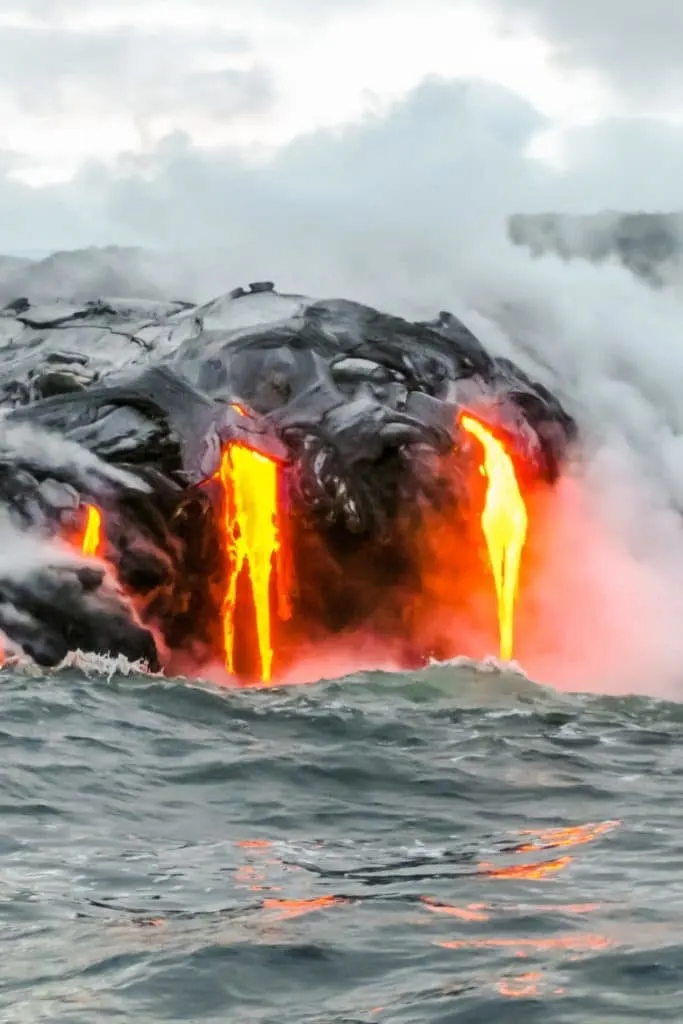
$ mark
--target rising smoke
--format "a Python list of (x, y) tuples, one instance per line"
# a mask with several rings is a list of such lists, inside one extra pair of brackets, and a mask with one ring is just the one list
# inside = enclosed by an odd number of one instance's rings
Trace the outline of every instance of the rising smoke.
[[(538, 539), (544, 555), (527, 597), (518, 659), (532, 676), (569, 688), (650, 692), (679, 698), (683, 689), (683, 407), (679, 398), (683, 371), (683, 308), (674, 290), (653, 287), (616, 263), (569, 262), (552, 255), (535, 258), (507, 238), (507, 215), (522, 210), (609, 207), (608, 155), (600, 152), (593, 189), (590, 162), (565, 172), (550, 171), (528, 157), (528, 145), (545, 124), (531, 107), (495, 86), (432, 81), (390, 109), (344, 131), (301, 138), (256, 165), (237, 151), (202, 152), (180, 137), (151, 153), (144, 167), (91, 168), (73, 183), (42, 189), (39, 204), (45, 219), (26, 244), (45, 244), (54, 223), (57, 246), (70, 209), (81, 239), (137, 244), (144, 249), (127, 256), (116, 253), (117, 291), (202, 299), (255, 279), (273, 278), (278, 287), (324, 296), (345, 294), (413, 317), (448, 309), (461, 316), (491, 349), (513, 356), (559, 392), (581, 425), (582, 454), (561, 484), (547, 519), (547, 536)], [(51, 271), (14, 268), (16, 289), (24, 294), (50, 291), (52, 274), (62, 290), (83, 294), (110, 257), (93, 252), (53, 259)], [(611, 171), (624, 200), (623, 153), (617, 153)], [(640, 204), (636, 175), (632, 182), (634, 209)], [(157, 261), (143, 247), (162, 250)], [(646, 201), (654, 202), (650, 177)], [(23, 192), (14, 201), (29, 203)]]

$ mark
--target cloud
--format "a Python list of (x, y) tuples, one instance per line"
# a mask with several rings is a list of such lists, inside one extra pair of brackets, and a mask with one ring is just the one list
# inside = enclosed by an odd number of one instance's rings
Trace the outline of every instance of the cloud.
[(218, 40), (223, 36), (242, 32), (266, 38), (283, 30), (290, 35), (304, 24), (309, 33), (345, 18), (350, 14), (357, 15), (371, 8), (389, 9), (388, 0), (290, 0), (285, 6), (278, 0), (234, 0), (228, 5), (218, 0), (107, 0), (94, 4), (88, 0), (4, 0), (0, 13), (0, 29), (7, 27), (23, 30), (55, 30), (74, 33), (87, 33), (95, 30), (110, 31), (122, 28), (163, 37), (170, 31), (184, 32), (190, 45), (197, 34)]
[(576, 196), (593, 193), (602, 196), (604, 204), (614, 209), (674, 209), (681, 206), (683, 173), (683, 125), (666, 123), (659, 120), (633, 117), (615, 119), (568, 133), (565, 141), (568, 175), (574, 179)]
[(676, 0), (577, 0), (488, 0), (489, 6), (500, 13), (508, 25), (514, 28), (532, 28), (554, 45), (558, 61), (566, 68), (588, 68), (601, 71), (623, 95), (632, 100), (675, 101), (683, 94), (683, 66), (680, 61), (683, 42), (683, 4)]
[[(292, 0), (286, 6), (276, 0), (235, 0), (229, 6), (216, 0), (123, 0), (93, 4), (85, 0), (5, 0), (0, 13), (0, 42), (4, 56), (0, 79), (6, 102), (6, 124), (15, 99), (24, 112), (54, 115), (57, 110), (73, 116), (96, 107), (109, 121), (108, 134), (118, 134), (122, 148), (131, 144), (124, 126), (131, 117), (155, 122), (147, 137), (155, 142), (164, 131), (183, 130), (197, 134), (184, 112), (194, 115), (195, 128), (245, 115), (262, 114), (279, 99), (283, 106), (268, 126), (277, 135), (277, 118), (300, 117), (287, 106), (301, 104), (304, 95), (319, 124), (323, 121), (318, 91), (328, 93), (330, 106), (354, 104), (356, 62), (375, 80), (385, 79), (396, 96), (406, 86), (414, 65), (419, 75), (431, 69), (442, 72), (469, 62), (462, 40), (469, 37), (480, 62), (493, 75), (506, 74), (532, 95), (534, 77), (543, 103), (550, 92), (569, 118), (608, 100), (596, 91), (595, 82), (568, 75), (566, 70), (598, 72), (628, 100), (651, 110), (660, 105), (675, 107), (683, 89), (679, 55), (683, 26), (683, 9), (677, 0), (652, 0), (643, 18), (642, 0), (577, 0), (571, 4), (547, 0), (484, 0), (474, 8), (468, 0), (425, 0), (419, 23), (402, 0)], [(530, 31), (549, 42), (562, 73), (549, 82), (546, 56), (528, 46)], [(527, 75), (493, 28), (512, 30), (518, 51), (527, 52)], [(339, 49), (346, 57), (345, 88), (339, 86)], [(568, 81), (576, 81), (573, 107)], [(442, 46), (444, 37), (451, 41), (450, 53)], [(431, 56), (417, 59), (415, 50)], [(5, 133), (18, 130), (7, 123)], [(333, 69), (326, 79), (326, 63)]]
[[(145, 152), (131, 151), (110, 162), (89, 161), (71, 181), (34, 190), (6, 177), (0, 188), (0, 210), (6, 249), (25, 250), (116, 243), (171, 248), (228, 247), (260, 277), (264, 259), (295, 277), (297, 252), (319, 246), (328, 259), (348, 259), (360, 268), (366, 265), (367, 239), (382, 237), (416, 267), (440, 259), (444, 249), (460, 254), (493, 229), (500, 232), (509, 213), (556, 209), (582, 211), (605, 208), (652, 209), (676, 206), (683, 169), (683, 128), (641, 119), (610, 121), (593, 128), (576, 129), (567, 135), (567, 167), (560, 172), (529, 157), (529, 147), (550, 124), (533, 106), (510, 91), (487, 82), (428, 79), (402, 99), (346, 125), (305, 134), (267, 154), (235, 146), (202, 148), (185, 132), (171, 132)], [(6, 176), (16, 168), (19, 156), (6, 154)]]
[(0, 69), (0, 147), (17, 150), (33, 160), (23, 179), (42, 182), (68, 176), (88, 158), (112, 159), (127, 149), (150, 150), (166, 133), (186, 132), (196, 144), (214, 146), (237, 142), (281, 143), (314, 126), (340, 124), (369, 107), (403, 96), (427, 74), (479, 75), (512, 87), (551, 115), (567, 120), (590, 99), (592, 112), (601, 108), (602, 94), (580, 76), (558, 75), (549, 63), (547, 49), (540, 40), (508, 38), (496, 32), (486, 3), (474, 7), (468, 0), (426, 0), (419, 12), (406, 0), (296, 0), (284, 6), (274, 0), (236, 0), (228, 6), (216, 0), (146, 0), (93, 4), (78, 0), (13, 0), (0, 4), (0, 47), (7, 58)]
[(82, 110), (124, 108), (128, 116), (139, 119), (166, 119), (181, 112), (224, 119), (257, 114), (273, 102), (274, 88), (268, 72), (253, 59), (247, 38), (235, 33), (194, 36), (190, 43), (182, 32), (170, 30), (148, 32), (127, 27), (105, 30), (75, 31), (59, 27), (5, 27), (0, 30), (4, 58), (0, 66), (0, 91), (25, 114), (47, 116)]
[(270, 266), (295, 278), (300, 254), (319, 248), (331, 260), (339, 259), (360, 268), (366, 265), (367, 237), (383, 238), (415, 266), (452, 242), (455, 252), (465, 229), (470, 237), (492, 222), (499, 230), (508, 214), (527, 195), (541, 196), (548, 185), (548, 172), (524, 154), (528, 143), (547, 123), (530, 104), (498, 86), (477, 82), (452, 82), (432, 78), (389, 107), (347, 126), (305, 134), (264, 157), (239, 147), (198, 148), (186, 133), (172, 132), (146, 153), (131, 152), (108, 164), (90, 160), (70, 182), (34, 189), (6, 178), (0, 189), (0, 210), (6, 249), (17, 250), (75, 247), (91, 244), (130, 244), (169, 248), (228, 247), (235, 256), (235, 272), (263, 274), (264, 253)]

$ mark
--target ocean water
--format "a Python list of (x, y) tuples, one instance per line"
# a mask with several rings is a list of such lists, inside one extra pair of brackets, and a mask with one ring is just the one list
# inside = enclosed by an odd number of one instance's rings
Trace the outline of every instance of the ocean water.
[(683, 1018), (682, 855), (683, 706), (636, 697), (626, 699), (562, 694), (492, 665), (446, 664), (409, 675), (373, 673), (285, 689), (239, 690), (104, 670), (85, 661), (49, 675), (4, 669), (0, 673), (1, 792), (0, 877), (0, 1020), (7, 1022), (185, 1021), (284, 1024), (543, 1022), (679, 1021)]

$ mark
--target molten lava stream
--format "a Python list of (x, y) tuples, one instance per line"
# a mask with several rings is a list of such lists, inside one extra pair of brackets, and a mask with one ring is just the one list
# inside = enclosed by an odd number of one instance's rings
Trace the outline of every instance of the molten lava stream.
[(217, 476), (222, 486), (224, 539), (228, 573), (222, 603), (222, 619), (225, 666), (230, 675), (235, 675), (236, 622), (238, 591), (238, 583), (243, 570), (248, 574), (253, 600), (259, 676), (262, 682), (272, 683), (274, 652), (271, 588), (274, 572), (277, 586), (277, 613), (284, 620), (292, 614), (288, 599), (287, 563), (282, 550), (283, 545), (279, 466), (277, 461), (240, 443), (232, 443), (225, 449)]
[(521, 558), (526, 539), (528, 520), (526, 506), (518, 484), (513, 463), (501, 442), (479, 421), (468, 415), (462, 415), (460, 422), (464, 430), (479, 440), (484, 450), (484, 462), (481, 468), (487, 480), (486, 496), (481, 518), (481, 523), (488, 550), (489, 560), (495, 584), (497, 600), (501, 659), (507, 661), (512, 658), (513, 650), (515, 602), (517, 598)]
[(100, 511), (94, 506), (88, 504), (87, 509), (86, 523), (81, 542), (81, 549), (83, 554), (90, 557), (98, 555), (102, 547), (103, 541), (102, 516)]

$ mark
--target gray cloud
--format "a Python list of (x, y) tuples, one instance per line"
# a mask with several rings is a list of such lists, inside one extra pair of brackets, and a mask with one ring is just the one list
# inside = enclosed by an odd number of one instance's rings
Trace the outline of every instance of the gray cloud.
[[(304, 22), (308, 30), (334, 17), (385, 5), (385, 0), (291, 0), (285, 5), (279, 0), (236, 0), (228, 7), (220, 0), (167, 0), (125, 0), (93, 6), (90, 0), (4, 0), (2, 16), (24, 26), (32, 23), (39, 34), (51, 29), (63, 35), (88, 24), (95, 14), (103, 25), (129, 27), (130, 33), (140, 37), (138, 46), (120, 36), (117, 40), (66, 41), (56, 35), (54, 53), (39, 49), (40, 38), (22, 42), (0, 30), (3, 53), (15, 67), (23, 57), (24, 78), (29, 67), (41, 78), (41, 68), (56, 68), (57, 74), (72, 50), (71, 74), (83, 62), (84, 68), (93, 64), (97, 52), (102, 50), (102, 72), (116, 60), (112, 50), (128, 50), (127, 68), (147, 66), (147, 80), (141, 72), (133, 76), (143, 89), (154, 65), (157, 77), (171, 78), (170, 67), (184, 80), (183, 59), (196, 52), (196, 32), (211, 32), (218, 44), (231, 46), (226, 24), (239, 22), (264, 32)], [(630, 101), (650, 105), (675, 103), (683, 94), (683, 4), (676, 0), (484, 0), (481, 5), (498, 15), (504, 28), (536, 30), (554, 46), (556, 60), (565, 68), (594, 70), (600, 73)], [(167, 26), (176, 26), (184, 34), (185, 48), (171, 42)], [(433, 0), (432, 7), (454, 8), (466, 5), (466, 0)], [(173, 89), (169, 83), (157, 90), (162, 97)], [(148, 35), (142, 34), (142, 25), (148, 25)], [(234, 81), (222, 88), (234, 89)], [(31, 91), (30, 83), (21, 89)]]
[(384, 112), (345, 127), (302, 135), (263, 160), (237, 148), (202, 150), (182, 131), (168, 135), (149, 152), (124, 154), (112, 166), (92, 161), (71, 182), (35, 189), (8, 178), (17, 158), (8, 153), (4, 179), (0, 176), (0, 212), (5, 250), (17, 252), (111, 244), (155, 247), (166, 250), (221, 250), (221, 258), (211, 259), (206, 289), (221, 289), (236, 281), (270, 275), (292, 287), (324, 290), (340, 277), (356, 290), (383, 276), (390, 263), (400, 278), (426, 280), (452, 272), (489, 244), (492, 236), (502, 237), (509, 213), (560, 210), (581, 212), (612, 208), (657, 210), (678, 207), (683, 175), (683, 130), (644, 120), (618, 121), (572, 133), (566, 145), (572, 161), (566, 173), (555, 172), (525, 155), (530, 141), (548, 125), (533, 107), (505, 89), (487, 83), (429, 80)]
[(532, 27), (554, 44), (558, 60), (566, 66), (600, 70), (622, 93), (632, 99), (674, 99), (683, 95), (683, 4), (678, 0), (486, 0), (490, 6), (502, 13), (508, 25), (514, 27)]
[[(58, 27), (36, 27), (29, 29), (7, 26), (0, 28), (0, 46), (4, 55), (0, 67), (0, 90), (26, 113), (48, 115), (99, 104), (106, 111), (121, 110), (135, 118), (158, 117), (193, 111), (224, 119), (267, 109), (274, 97), (274, 87), (267, 71), (249, 58), (249, 43), (243, 36), (225, 33), (189, 38), (179, 31), (146, 32), (128, 27), (99, 31), (74, 31)], [(205, 63), (210, 59), (221, 64), (215, 71)]]
[(646, 118), (616, 119), (575, 130), (567, 138), (568, 179), (571, 183), (571, 208), (577, 209), (595, 206), (597, 201), (614, 209), (675, 209), (683, 207), (683, 126)]
[[(569, 172), (560, 175), (524, 155), (529, 143), (547, 124), (529, 104), (502, 88), (485, 83), (430, 80), (385, 112), (340, 129), (322, 130), (296, 139), (259, 163), (239, 149), (201, 150), (182, 132), (168, 135), (150, 152), (125, 154), (112, 166), (91, 162), (69, 183), (34, 190), (5, 178), (0, 188), (0, 214), (6, 250), (116, 243), (173, 247), (230, 245), (256, 267), (258, 253), (287, 262), (296, 247), (334, 245), (333, 238), (345, 237), (358, 253), (362, 267), (365, 236), (382, 234), (419, 263), (426, 250), (441, 251), (449, 237), (456, 252), (466, 231), (469, 240), (489, 224), (501, 225), (509, 212), (551, 209), (588, 210), (609, 206), (656, 209), (678, 206), (683, 169), (683, 129), (644, 120), (618, 121), (572, 133), (568, 140)], [(6, 174), (18, 158), (8, 153)]]
[[(233, 0), (228, 11), (223, 0), (193, 0), (192, 4), (184, 0), (179, 0), (179, 5), (187, 7), (206, 18), (214, 16), (219, 24), (229, 14), (233, 16), (237, 14), (266, 15), (277, 21), (289, 22), (293, 19), (304, 18), (309, 26), (313, 22), (319, 23), (339, 14), (352, 10), (361, 10), (379, 0), (288, 0), (286, 5), (280, 0)], [(93, 10), (92, 0), (4, 0), (3, 7), (6, 15), (24, 21), (28, 19), (39, 23), (56, 24), (75, 19), (85, 14), (91, 14)], [(103, 0), (98, 6), (98, 17), (116, 22), (128, 22), (135, 23), (151, 12), (158, 15), (164, 9), (168, 11), (174, 7), (172, 0), (162, 4), (157, 0), (116, 0), (108, 3)]]
[(529, 104), (495, 85), (428, 81), (386, 112), (340, 130), (322, 130), (296, 139), (266, 161), (257, 163), (238, 149), (201, 150), (182, 132), (167, 136), (151, 153), (123, 155), (112, 167), (92, 162), (69, 183), (34, 190), (6, 179), (0, 191), (0, 214), (6, 246), (21, 250), (97, 243), (148, 244), (169, 247), (231, 244), (245, 258), (252, 254), (277, 251), (285, 262), (295, 246), (329, 245), (335, 236), (344, 235), (362, 255), (365, 234), (381, 232), (405, 247), (430, 234), (440, 242), (465, 223), (500, 222), (524, 193), (543, 189), (547, 174), (524, 157), (524, 147), (545, 122)]

